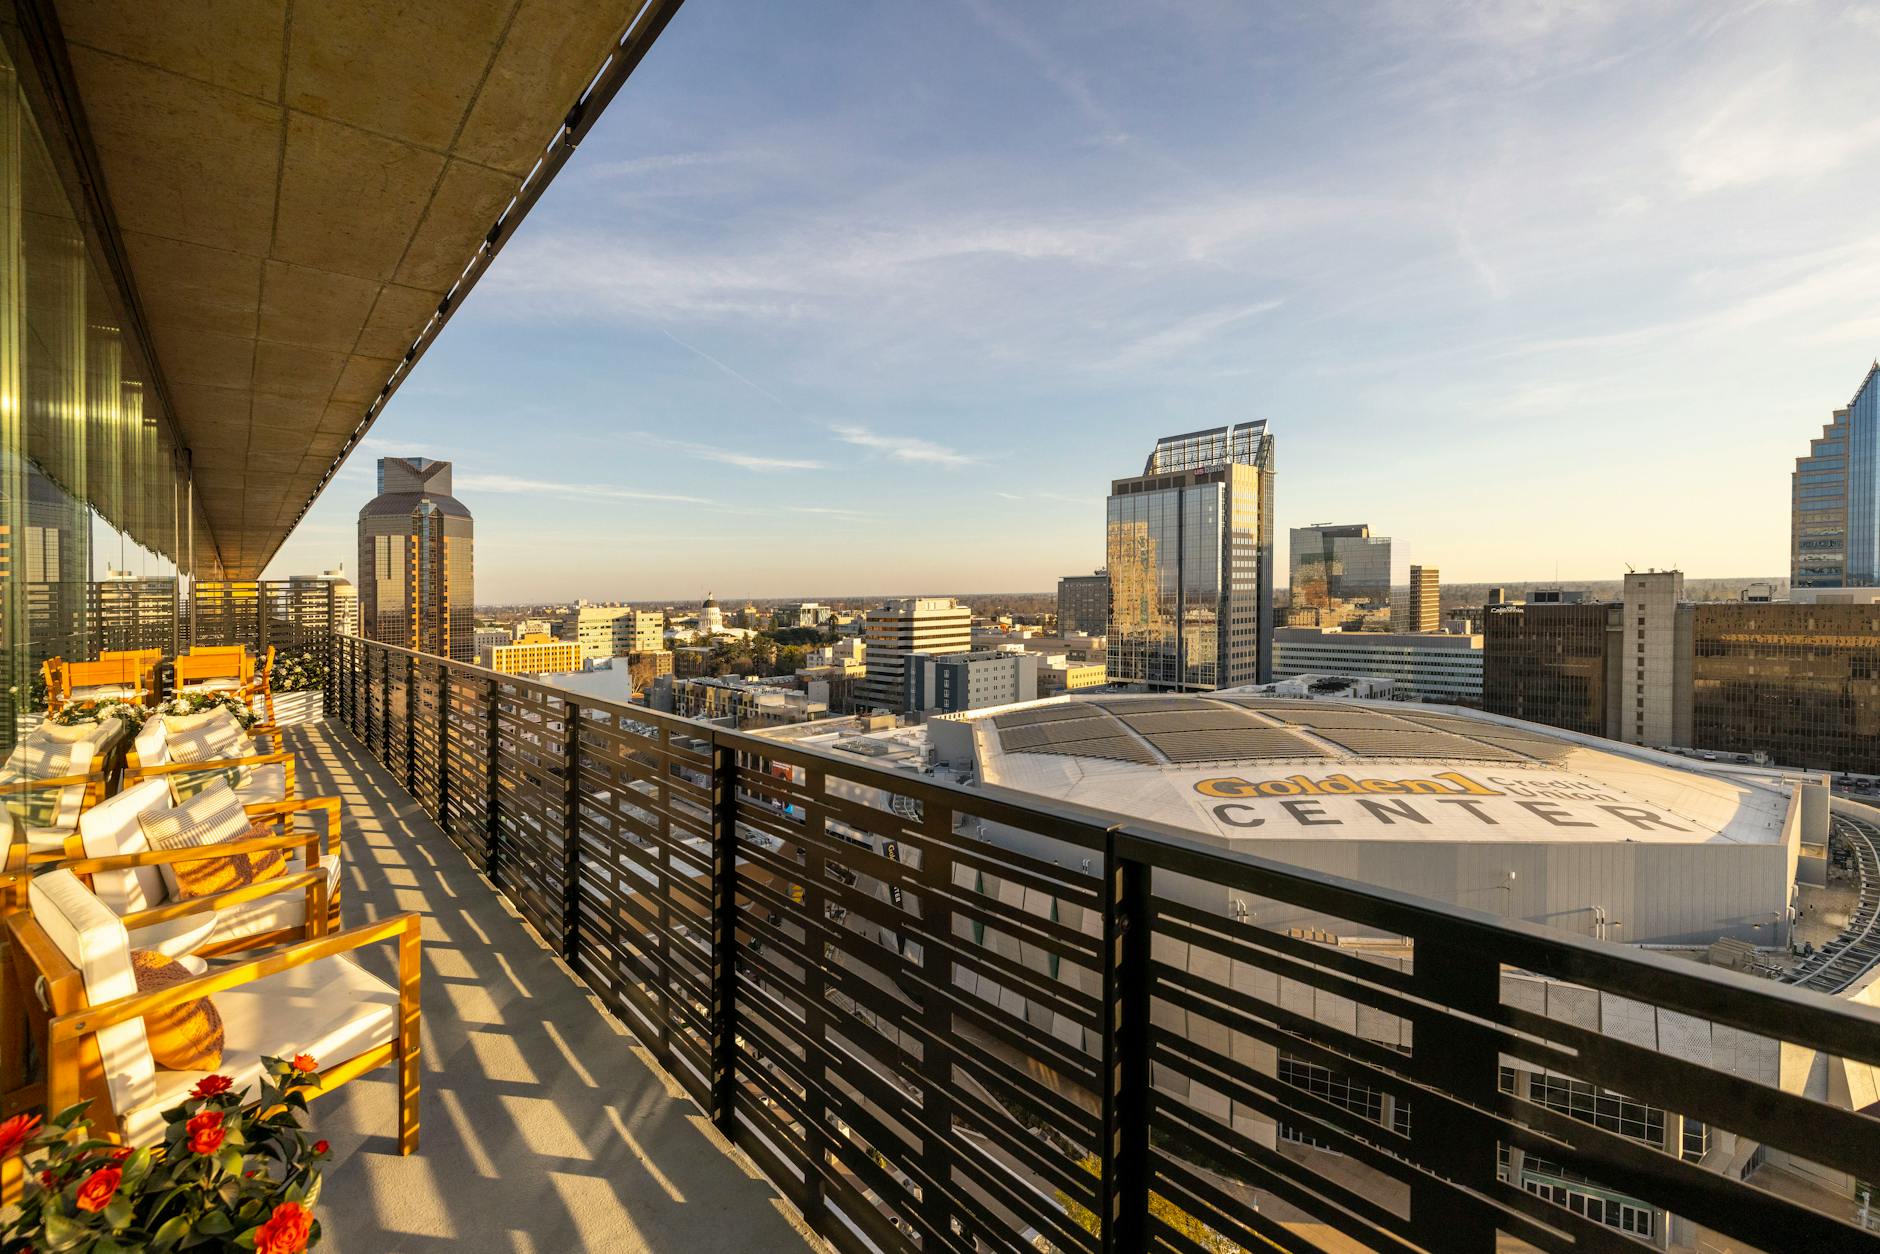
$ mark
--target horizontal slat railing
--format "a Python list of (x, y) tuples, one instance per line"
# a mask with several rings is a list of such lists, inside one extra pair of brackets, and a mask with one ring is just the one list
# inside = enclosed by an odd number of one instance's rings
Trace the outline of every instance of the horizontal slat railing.
[[(993, 788), (969, 788), (343, 636), (333, 641), (332, 708), (460, 848), (831, 1244), (846, 1250), (1232, 1251), (1341, 1249), (1586, 1251), (1678, 1247), (1713, 1233), (1741, 1248), (1880, 1249), (1880, 1235), (1853, 1225), (1854, 1203), (1822, 1211), (1745, 1181), (1765, 1155), (1792, 1154), (1830, 1186), (1880, 1177), (1880, 1120), (1774, 1085), (1801, 1049), (1833, 1059), (1880, 1066), (1880, 1011), (1640, 951), (1326, 877), (1207, 844), (1193, 835)], [(1260, 926), (1260, 903), (1278, 902), (1342, 921), (1352, 947)]]

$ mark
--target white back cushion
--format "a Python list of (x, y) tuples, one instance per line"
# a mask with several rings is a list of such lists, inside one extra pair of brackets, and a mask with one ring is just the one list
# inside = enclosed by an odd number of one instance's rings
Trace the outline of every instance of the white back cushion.
[[(99, 858), (144, 852), (151, 847), (137, 819), (144, 810), (167, 809), (170, 796), (166, 780), (149, 779), (139, 783), (87, 811), (78, 822), (85, 856)], [(169, 895), (158, 867), (149, 866), (113, 871), (99, 871), (92, 876), (94, 893), (107, 907), (120, 916), (162, 904)]]
[[(122, 923), (68, 870), (53, 870), (32, 879), (28, 895), (35, 920), (68, 961), (81, 972), (88, 1006), (97, 1006), (138, 992), (131, 966), (128, 935)], [(113, 1106), (120, 1114), (153, 1099), (155, 1091), (154, 1065), (141, 1019), (99, 1029), (98, 1042)]]
[[(49, 779), (86, 774), (93, 769), (96, 742), (90, 739), (66, 741), (43, 737), (36, 733), (15, 747), (0, 775), (0, 783)], [(83, 804), (86, 785), (79, 783), (52, 790), (24, 791), (7, 795), (5, 807), (32, 826), (59, 831), (69, 830), (76, 822)], [(88, 728), (88, 733), (96, 735), (96, 728)]]
[(175, 762), (207, 762), (241, 757), (253, 753), (253, 741), (244, 733), (234, 718), (225, 711), (214, 711), (223, 718), (203, 721), (184, 730), (167, 729), (168, 750)]
[(141, 765), (151, 766), (164, 765), (169, 762), (165, 721), (162, 717), (147, 718), (134, 743), (134, 747)]

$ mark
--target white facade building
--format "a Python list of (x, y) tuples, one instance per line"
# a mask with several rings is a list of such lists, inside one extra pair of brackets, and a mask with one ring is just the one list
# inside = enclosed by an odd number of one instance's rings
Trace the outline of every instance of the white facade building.
[(1396, 698), (1478, 704), (1482, 698), (1483, 636), (1422, 633), (1349, 632), (1315, 627), (1287, 627), (1274, 630), (1274, 678), (1281, 679), (1307, 674), (1390, 679)]
[(971, 610), (949, 598), (900, 598), (869, 610), (863, 624), (863, 638), (867, 652), (867, 675), (857, 687), (856, 702), (859, 708), (877, 707), (901, 713), (912, 709), (909, 676), (910, 659), (919, 655), (969, 652), (972, 644)]

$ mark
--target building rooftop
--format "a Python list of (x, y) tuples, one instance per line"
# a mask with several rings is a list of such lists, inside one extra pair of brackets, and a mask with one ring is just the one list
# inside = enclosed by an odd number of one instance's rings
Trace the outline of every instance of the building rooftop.
[[(1664, 755), (1454, 707), (1366, 701), (1301, 701), (1249, 696), (1109, 696), (1096, 699), (1071, 697), (949, 717), (970, 729), (977, 775), (983, 781), (1204, 832), (1253, 840), (1279, 831), (1224, 824), (1216, 809), (1224, 801), (1311, 799), (1317, 839), (1768, 844), (1782, 840), (1791, 799), (1782, 778), (1703, 770)], [(1425, 810), (1455, 818), (1440, 824), (1417, 821)]]

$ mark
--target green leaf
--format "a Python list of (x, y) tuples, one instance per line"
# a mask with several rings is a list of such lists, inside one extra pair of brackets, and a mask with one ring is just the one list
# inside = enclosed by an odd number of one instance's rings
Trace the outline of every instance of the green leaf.
[(223, 1235), (232, 1230), (231, 1222), (225, 1213), (219, 1210), (208, 1210), (195, 1223), (195, 1232), (205, 1235)]
[(189, 1231), (190, 1224), (187, 1216), (177, 1216), (167, 1221), (158, 1228), (151, 1241), (151, 1248), (158, 1251), (167, 1250), (175, 1246)]
[(244, 1162), (242, 1153), (239, 1148), (226, 1144), (215, 1154), (215, 1162), (223, 1171), (239, 1177), (243, 1169)]
[(233, 1239), (230, 1243), (234, 1248), (246, 1250), (255, 1249), (257, 1228), (251, 1228)]
[(318, 1204), (322, 1190), (323, 1176), (318, 1170), (310, 1170), (304, 1203), (310, 1209)]
[(89, 1236), (84, 1226), (56, 1211), (48, 1210), (44, 1215), (46, 1241), (49, 1248), (56, 1251), (72, 1248)]
[(119, 1191), (114, 1195), (104, 1210), (105, 1219), (114, 1231), (121, 1230), (129, 1224), (134, 1217), (134, 1207), (121, 1186)]

